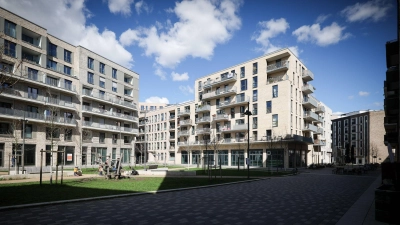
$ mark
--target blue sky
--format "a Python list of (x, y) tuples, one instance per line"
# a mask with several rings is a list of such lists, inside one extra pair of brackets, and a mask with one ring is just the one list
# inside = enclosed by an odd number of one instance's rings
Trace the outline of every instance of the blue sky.
[(301, 1), (294, 0), (281, 2), (260, 0), (243, 1), (233, 0), (160, 1), (142, 0), (53, 0), (50, 5), (48, 0), (0, 0), (0, 6), (24, 17), (48, 29), (48, 32), (75, 45), (82, 45), (140, 74), (140, 101), (154, 102), (177, 103), (194, 99), (194, 81), (198, 78), (280, 48), (289, 47), (315, 75), (313, 86), (317, 89), (314, 95), (336, 112), (345, 112), (368, 109), (383, 109), (383, 82), (385, 78), (385, 43), (396, 38), (396, 0), (354, 1), (350, 0), (324, 1), (317, 0)]

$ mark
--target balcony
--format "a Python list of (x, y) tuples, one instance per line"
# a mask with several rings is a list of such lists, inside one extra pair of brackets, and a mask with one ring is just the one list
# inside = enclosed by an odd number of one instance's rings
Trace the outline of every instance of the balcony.
[(52, 78), (47, 76), (47, 74), (41, 71), (37, 72), (34, 72), (30, 70), (29, 71), (27, 66), (25, 71), (27, 75), (22, 78), (26, 81), (34, 81), (34, 83), (44, 87), (47, 87), (52, 88), (70, 93), (76, 94), (77, 93), (76, 88), (76, 86), (71, 84), (69, 80), (63, 79), (58, 79)]
[(174, 136), (169, 136), (169, 140), (173, 140), (177, 137)]
[(83, 127), (87, 129), (99, 130), (113, 132), (119, 132), (129, 134), (138, 134), (139, 132), (139, 130), (134, 128), (117, 126), (115, 125), (106, 124), (102, 124), (90, 121), (83, 121), (82, 124)]
[(190, 110), (186, 109), (182, 111), (180, 111), (178, 112), (178, 116), (185, 116), (190, 115)]
[(201, 105), (203, 106), (198, 106), (200, 107), (196, 108), (195, 112), (197, 113), (204, 112), (209, 112), (211, 110), (211, 106), (209, 105)]
[(170, 115), (169, 118), (169, 120), (175, 120), (176, 116), (175, 118), (175, 115)]
[(323, 128), (321, 127), (317, 127), (317, 130), (313, 133), (316, 134), (323, 134)]
[(186, 119), (188, 120), (183, 120), (179, 122), (179, 124), (181, 127), (186, 126), (191, 126), (192, 124), (192, 120), (190, 119)]
[(314, 80), (314, 74), (309, 70), (304, 70), (302, 74), (302, 79), (306, 82)]
[(303, 101), (302, 103), (304, 107), (311, 109), (316, 108), (318, 106), (318, 102), (317, 101), (314, 97), (310, 96), (309, 97), (305, 97), (304, 96)]
[(40, 43), (41, 45), (40, 39), (41, 41), (41, 35), (34, 32), (25, 28), (26, 27), (22, 27), (22, 42), (28, 44), (33, 47), (41, 49)]
[(211, 118), (208, 116), (200, 118), (196, 118), (195, 123), (198, 124), (210, 123), (211, 122)]
[(176, 127), (174, 126), (169, 126), (169, 130), (175, 130)]
[(237, 81), (237, 75), (235, 74), (230, 73), (225, 76), (220, 78), (217, 78), (213, 80), (211, 80), (204, 82), (203, 87), (205, 89), (213, 87), (219, 85), (221, 85)]
[(237, 93), (237, 88), (235, 87), (232, 87), (228, 88), (224, 88), (217, 90), (216, 91), (203, 94), (203, 99), (201, 100), (209, 100), (215, 98), (219, 98), (232, 95)]
[(138, 118), (130, 115), (128, 115), (121, 113), (117, 113), (110, 110), (106, 110), (99, 108), (83, 105), (82, 107), (82, 111), (102, 116), (104, 116), (119, 119), (121, 119), (129, 121), (133, 121), (137, 122), (138, 120)]
[(317, 126), (316, 126), (312, 124), (305, 124), (303, 129), (301, 130), (304, 131), (313, 132), (317, 132), (317, 128), (318, 130)]
[(311, 84), (307, 84), (303, 86), (302, 89), (303, 93), (308, 94), (310, 94), (314, 92), (315, 90), (315, 89)]
[(267, 73), (278, 72), (286, 70), (289, 68), (289, 61), (285, 60), (286, 61), (283, 61), (276, 63), (271, 64), (267, 66), (267, 71), (266, 71)]
[(22, 119), (24, 118), (32, 121), (39, 122), (53, 123), (68, 126), (76, 126), (76, 120), (72, 118), (56, 117), (47, 116), (43, 114), (39, 113), (32, 112), (7, 108), (0, 107), (0, 115), (2, 115), (2, 117), (13, 119), (18, 118)]
[(325, 107), (321, 105), (319, 105), (315, 110), (316, 113), (325, 113)]
[(248, 96), (240, 97), (242, 96), (237, 96), (235, 100), (229, 101), (225, 101), (221, 102), (219, 106), (216, 107), (219, 109), (221, 109), (236, 106), (244, 105), (249, 103), (250, 99)]
[(183, 141), (185, 142), (178, 142), (178, 146), (184, 146), (189, 145), (189, 142), (187, 141)]
[(129, 102), (118, 98), (114, 98), (107, 95), (99, 92), (94, 92), (93, 90), (89, 90), (85, 89), (82, 92), (82, 97), (92, 99), (110, 104), (115, 104), (119, 106), (122, 106), (126, 108), (137, 110), (137, 108), (136, 103), (132, 102)]
[(182, 130), (184, 131), (179, 131), (177, 135), (178, 137), (185, 136), (189, 136), (190, 134), (189, 130)]
[(15, 98), (20, 100), (32, 102), (33, 101), (37, 103), (44, 103), (44, 96), (40, 95), (41, 94), (31, 93), (27, 92), (12, 88), (4, 88), (2, 94), (2, 95), (7, 96), (11, 98)]
[(74, 103), (67, 101), (56, 98), (46, 97), (44, 99), (46, 103), (51, 104), (49, 105), (54, 105), (63, 107), (69, 109), (75, 109), (75, 103)]
[(214, 116), (213, 117), (213, 121), (229, 121), (229, 115), (227, 114), (218, 114)]
[(287, 75), (283, 75), (279, 76), (268, 76), (267, 81), (267, 85), (270, 84), (272, 84), (287, 80), (289, 79), (289, 76)]
[(314, 146), (326, 146), (326, 141), (325, 140), (315, 139), (314, 142)]
[(221, 126), (220, 128), (220, 132), (224, 133), (225, 132), (232, 132), (243, 131), (247, 131), (247, 124), (237, 124), (239, 125), (235, 125), (231, 127), (225, 126)]
[(197, 129), (196, 130), (196, 134), (210, 134), (211, 133), (211, 129), (209, 128), (199, 128)]
[(319, 118), (319, 116), (315, 113), (311, 111), (305, 111), (303, 114), (303, 116), (305, 120), (310, 122), (317, 121)]
[(23, 61), (31, 63), (38, 66), (41, 66), (40, 60), (41, 58), (41, 53), (34, 51), (28, 48), (22, 47), (22, 57)]
[(257, 129), (258, 127), (258, 125), (256, 124), (252, 124), (252, 129)]

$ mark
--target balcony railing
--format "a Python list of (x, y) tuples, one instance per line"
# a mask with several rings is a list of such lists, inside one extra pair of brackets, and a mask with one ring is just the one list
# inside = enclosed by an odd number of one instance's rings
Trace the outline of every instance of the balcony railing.
[(203, 100), (204, 100), (216, 97), (220, 97), (229, 95), (237, 93), (237, 89), (236, 87), (233, 87), (229, 88), (225, 88), (211, 92), (203, 94)]
[(190, 134), (189, 130), (185, 130), (183, 131), (179, 131), (177, 135), (179, 136), (177, 137), (184, 136), (189, 136)]
[(324, 113), (325, 111), (325, 107), (321, 105), (319, 105), (315, 110), (316, 113)]
[(317, 130), (317, 126), (310, 124), (305, 124), (303, 130), (304, 131), (309, 131), (316, 132)]
[(229, 118), (230, 118), (228, 114), (218, 114), (215, 116), (213, 116), (213, 120), (215, 121), (224, 120), (229, 120)]
[(308, 97), (304, 97), (303, 100), (303, 105), (308, 107), (311, 108), (316, 108), (318, 106), (318, 102), (317, 101), (314, 97), (310, 96)]
[(231, 101), (225, 101), (221, 102), (219, 106), (216, 107), (219, 108), (223, 108), (233, 106), (244, 104), (244, 103), (248, 103), (250, 100), (251, 99), (247, 96), (241, 97), (242, 96), (237, 96), (235, 100)]
[(219, 85), (225, 83), (232, 82), (237, 80), (237, 75), (235, 74), (229, 73), (229, 74), (221, 78), (217, 78), (213, 80), (211, 80), (204, 82), (203, 86), (202, 86), (204, 89), (209, 88), (215, 85)]
[(75, 103), (74, 103), (67, 101), (56, 98), (45, 97), (44, 99), (46, 103), (47, 103), (63, 106), (70, 108), (75, 108)]
[(314, 145), (326, 146), (326, 141), (325, 140), (315, 139), (314, 141)]
[(304, 119), (312, 121), (317, 121), (319, 118), (319, 116), (315, 113), (311, 111), (305, 111), (304, 114)]
[(28, 70), (28, 67), (26, 67), (26, 72), (27, 76), (23, 77), (26, 78), (26, 79), (41, 83), (46, 84), (52, 87), (59, 88), (70, 91), (75, 92), (76, 92), (76, 86), (69, 82), (64, 79), (58, 79), (52, 78), (47, 76), (47, 74), (41, 71), (35, 72)]
[(281, 69), (288, 69), (289, 67), (289, 61), (285, 60), (286, 61), (283, 61), (276, 63), (271, 64), (267, 66), (267, 73), (270, 72), (277, 71)]
[(83, 105), (82, 107), (82, 111), (98, 113), (98, 114), (107, 115), (109, 116), (121, 118), (134, 121), (138, 121), (138, 118), (130, 115), (128, 115), (121, 113), (114, 112), (110, 110), (106, 110), (99, 108)]
[(199, 134), (208, 134), (212, 131), (211, 130), (210, 128), (198, 128), (197, 130), (196, 128), (196, 133)]
[(209, 105), (204, 105), (202, 106), (201, 106), (197, 108), (196, 108), (195, 112), (197, 113), (201, 112), (210, 111), (211, 110), (211, 106)]
[(51, 122), (71, 125), (75, 125), (76, 122), (75, 119), (71, 118), (58, 117), (48, 116), (43, 114), (39, 114), (39, 113), (13, 109), (0, 107), (0, 115), (4, 115), (22, 118), (29, 119), (39, 120), (43, 122), (46, 122), (51, 123)]
[(302, 91), (307, 94), (310, 94), (314, 92), (315, 90), (315, 89), (311, 84), (307, 84), (302, 87)]
[(98, 99), (99, 99), (112, 103), (128, 107), (132, 109), (137, 109), (136, 103), (132, 102), (128, 102), (121, 99), (111, 97), (105, 94), (99, 93), (101, 92), (96, 92), (85, 89), (82, 91), (82, 95), (92, 97)]
[(287, 80), (289, 79), (289, 76), (287, 75), (282, 75), (280, 76), (269, 76), (267, 79), (267, 84), (271, 84)]
[(219, 132), (227, 132), (236, 131), (247, 130), (247, 124), (238, 124), (230, 127), (228, 126), (221, 126), (219, 130), (221, 131)]
[(190, 115), (190, 110), (185, 110), (178, 112), (178, 116), (186, 115)]
[(118, 131), (130, 133), (139, 133), (139, 130), (134, 128), (117, 126), (115, 125), (106, 124), (102, 124), (90, 121), (83, 121), (82, 123), (84, 127), (96, 128), (109, 130), (114, 131)]
[(203, 123), (207, 123), (211, 122), (211, 118), (208, 116), (204, 116), (206, 117), (198, 118), (196, 119), (195, 123), (198, 124)]
[(306, 81), (310, 81), (314, 79), (314, 74), (309, 70), (304, 70), (302, 74), (302, 79)]
[(180, 121), (179, 125), (180, 123), (180, 126), (192, 125), (192, 120), (190, 119), (185, 120)]

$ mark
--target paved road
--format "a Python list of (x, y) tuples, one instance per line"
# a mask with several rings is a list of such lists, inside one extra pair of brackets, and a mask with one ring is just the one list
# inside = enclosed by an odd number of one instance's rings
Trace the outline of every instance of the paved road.
[(135, 224), (145, 225), (162, 224), (233, 224), (238, 225), (243, 224), (336, 224), (344, 214), (378, 176), (379, 171), (374, 171), (362, 176), (350, 175), (330, 175), (330, 169), (308, 171), (295, 176), (267, 179), (253, 182), (207, 188), (120, 198), (53, 205), (5, 211), (0, 213), (0, 220), (2, 224)]

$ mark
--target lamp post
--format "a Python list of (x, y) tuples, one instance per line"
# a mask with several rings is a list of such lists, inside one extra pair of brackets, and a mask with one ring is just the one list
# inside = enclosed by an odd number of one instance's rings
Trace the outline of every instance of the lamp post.
[(249, 119), (252, 114), (250, 110), (249, 109), (249, 104), (250, 104), (248, 101), (248, 108), (244, 114), (245, 115), (247, 115), (248, 119), (248, 127), (247, 131), (248, 129), (247, 145), (247, 166), (248, 174), (247, 178), (249, 179), (249, 166), (250, 162), (249, 153), (249, 148), (250, 144), (249, 143), (250, 133), (249, 126), (250, 122)]
[(22, 130), (23, 128), (23, 141), (22, 148), (21, 159), (22, 169), (22, 173), (24, 173), (24, 159), (25, 143), (25, 124), (29, 121), (25, 119), (25, 115), (24, 114), (24, 119), (22, 119), (23, 126)]

